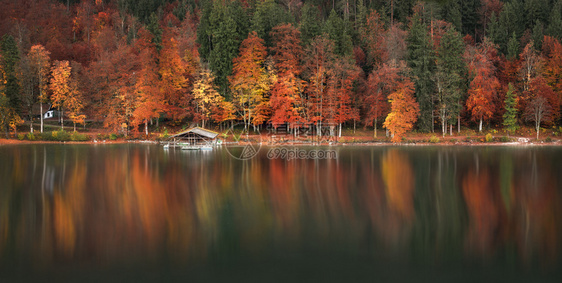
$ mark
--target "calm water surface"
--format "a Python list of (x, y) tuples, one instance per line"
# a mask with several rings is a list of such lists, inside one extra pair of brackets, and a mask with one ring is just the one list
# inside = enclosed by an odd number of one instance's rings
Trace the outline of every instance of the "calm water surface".
[(550, 147), (330, 147), (337, 152), (337, 159), (267, 159), (268, 148), (262, 148), (258, 156), (248, 161), (235, 160), (223, 149), (206, 152), (167, 150), (155, 145), (58, 145), (0, 145), (0, 281), (119, 282), (191, 281), (280, 282), (360, 282), (371, 281), (462, 282), (488, 281), (561, 282), (562, 216), (562, 148)]

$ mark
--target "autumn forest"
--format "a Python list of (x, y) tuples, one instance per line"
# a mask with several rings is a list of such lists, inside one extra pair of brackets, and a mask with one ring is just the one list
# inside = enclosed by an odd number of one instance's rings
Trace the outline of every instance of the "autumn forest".
[(290, 132), (305, 128), (320, 134), (327, 128), (330, 135), (341, 135), (342, 127), (364, 127), (385, 130), (398, 143), (406, 132), (413, 130), (451, 135), (465, 126), (480, 131), (485, 127), (515, 132), (521, 125), (536, 129), (558, 127), (561, 122), (562, 86), (562, 0), (439, 0), (435, 1), (393, 0), (276, 0), (0, 0), (0, 127), (7, 134), (25, 126), (28, 131), (43, 131), (43, 113), (51, 109), (61, 113), (61, 120), (75, 126), (97, 121), (110, 131), (146, 135), (161, 123), (172, 125), (196, 124), (222, 130), (237, 124), (248, 132), (269, 125), (275, 128), (283, 126)]

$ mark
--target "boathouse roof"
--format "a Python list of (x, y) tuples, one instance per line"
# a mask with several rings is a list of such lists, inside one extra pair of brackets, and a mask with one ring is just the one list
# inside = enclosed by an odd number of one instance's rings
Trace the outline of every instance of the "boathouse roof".
[(213, 139), (217, 137), (219, 133), (213, 131), (198, 127), (194, 127), (181, 132), (170, 137), (175, 138), (184, 138), (195, 135), (201, 136), (203, 138)]

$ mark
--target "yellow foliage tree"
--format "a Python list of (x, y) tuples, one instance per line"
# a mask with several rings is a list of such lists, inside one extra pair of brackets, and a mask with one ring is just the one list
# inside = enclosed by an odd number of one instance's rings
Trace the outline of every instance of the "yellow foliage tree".
[(233, 60), (233, 75), (229, 78), (233, 95), (233, 102), (241, 113), (244, 123), (246, 132), (248, 131), (250, 123), (252, 123), (253, 115), (259, 110), (258, 106), (263, 106), (266, 99), (264, 96), (269, 90), (270, 86), (270, 80), (264, 66), (266, 50), (262, 39), (258, 37), (255, 31), (249, 34), (248, 38), (243, 41), (240, 48), (240, 55)]
[(62, 111), (66, 108), (69, 112), (69, 118), (73, 121), (74, 127), (74, 131), (76, 131), (76, 123), (83, 123), (85, 119), (85, 115), (79, 113), (83, 110), (83, 103), (80, 91), (79, 92), (76, 80), (71, 75), (71, 71), (72, 69), (68, 61), (55, 61), (52, 70), (52, 76), (50, 82), (50, 88), (52, 93), (51, 98), (54, 107), (57, 107), (61, 113), (61, 126), (64, 130), (64, 116)]
[(196, 109), (199, 114), (202, 121), (202, 126), (205, 127), (206, 121), (210, 119), (213, 113), (211, 111), (218, 106), (224, 99), (218, 92), (214, 84), (214, 77), (208, 68), (202, 68), (199, 77), (194, 84), (192, 92), (194, 100), (196, 104)]
[(388, 115), (383, 125), (392, 133), (392, 141), (396, 143), (401, 141), (402, 138), (405, 133), (413, 128), (414, 124), (417, 120), (419, 113), (419, 106), (413, 97), (414, 89), (414, 85), (409, 79), (405, 78), (402, 82), (399, 83), (397, 90), (389, 95), (389, 101), (391, 105), (391, 111)]

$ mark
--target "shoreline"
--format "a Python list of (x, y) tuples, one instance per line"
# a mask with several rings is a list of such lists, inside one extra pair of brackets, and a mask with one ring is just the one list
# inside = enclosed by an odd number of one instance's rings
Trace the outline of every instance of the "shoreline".
[[(353, 146), (362, 147), (396, 146), (401, 147), (430, 146), (438, 146), (442, 147), (457, 146), (562, 146), (562, 140), (554, 140), (547, 142), (541, 140), (537, 141), (529, 141), (491, 142), (485, 142), (479, 141), (469, 142), (463, 141), (453, 142), (443, 141), (432, 143), (433, 142), (414, 141), (399, 143), (395, 143), (384, 141), (369, 141), (347, 142), (323, 142), (319, 143), (309, 142), (238, 142), (232, 142), (228, 145), (240, 146), (244, 146), (249, 144), (254, 145), (274, 147), (277, 146), (288, 146), (299, 147), (304, 146), (353, 147)], [(45, 144), (66, 144), (73, 145), (77, 144), (90, 145), (95, 145), (132, 144), (156, 144), (158, 145), (167, 143), (166, 141), (146, 140), (130, 140), (76, 141), (35, 141), (11, 139), (0, 138), (0, 146), (6, 145)], [(527, 138), (519, 138), (522, 139), (529, 139)]]

